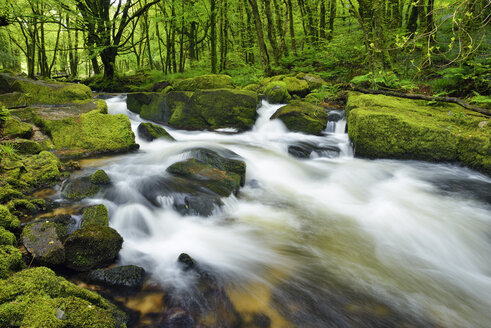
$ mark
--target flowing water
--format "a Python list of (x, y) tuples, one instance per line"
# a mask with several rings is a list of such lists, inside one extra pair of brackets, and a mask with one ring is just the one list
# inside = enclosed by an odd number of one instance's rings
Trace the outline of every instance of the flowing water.
[[(324, 136), (311, 136), (287, 131), (280, 121), (268, 119), (280, 106), (263, 102), (258, 110), (259, 116), (253, 130), (243, 133), (167, 130), (178, 142), (159, 140), (148, 143), (136, 137), (141, 149), (135, 153), (99, 161), (84, 170), (103, 168), (113, 181), (113, 187), (106, 193), (85, 202), (106, 204), (110, 213), (110, 225), (119, 231), (125, 240), (119, 262), (144, 266), (154, 283), (165, 288), (184, 290), (192, 284), (193, 277), (183, 272), (176, 261), (180, 253), (187, 253), (219, 277), (237, 311), (246, 317), (248, 313), (259, 312), (267, 315), (273, 327), (489, 327), (491, 314), (491, 179), (471, 170), (452, 165), (390, 160), (367, 160), (354, 158), (343, 119), (329, 125)], [(238, 195), (223, 200), (224, 204), (209, 217), (183, 216), (174, 210), (172, 195), (161, 196), (158, 204), (150, 203), (142, 193), (145, 185), (164, 177), (168, 166), (185, 158), (184, 151), (194, 147), (225, 148), (239, 154), (247, 164), (246, 184)], [(134, 132), (142, 119), (127, 110), (124, 96), (108, 99), (110, 114), (123, 113), (130, 117)], [(296, 158), (287, 151), (291, 145), (312, 150), (308, 158)]]

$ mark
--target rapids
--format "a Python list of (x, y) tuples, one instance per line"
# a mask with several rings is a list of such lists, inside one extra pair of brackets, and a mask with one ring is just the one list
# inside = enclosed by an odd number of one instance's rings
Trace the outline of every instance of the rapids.
[[(238, 311), (254, 308), (269, 315), (272, 327), (394, 327), (409, 323), (414, 326), (467, 327), (488, 327), (491, 317), (491, 179), (477, 172), (454, 165), (410, 161), (355, 159), (345, 128), (345, 118), (328, 126), (324, 136), (309, 136), (288, 131), (280, 121), (268, 119), (280, 106), (263, 102), (258, 110), (259, 116), (253, 130), (237, 135), (226, 129), (220, 132), (167, 130), (178, 142), (159, 140), (148, 143), (136, 137), (141, 147), (138, 152), (95, 162), (85, 167), (85, 171), (103, 168), (113, 181), (113, 187), (105, 193), (84, 202), (105, 204), (109, 210), (111, 224), (125, 239), (119, 262), (143, 266), (155, 284), (185, 290), (193, 281), (193, 276), (183, 273), (175, 261), (184, 251), (209, 269), (221, 279)], [(246, 183), (238, 197), (231, 196), (208, 218), (181, 215), (173, 209), (171, 196), (159, 197), (160, 207), (147, 201), (141, 192), (147, 183), (166, 175), (165, 168), (183, 158), (182, 152), (193, 147), (227, 148), (242, 156), (247, 165)], [(133, 131), (143, 119), (127, 110), (124, 96), (107, 100), (110, 114), (124, 113), (130, 117)], [(288, 154), (291, 145), (307, 145), (314, 149), (310, 157), (301, 159)]]

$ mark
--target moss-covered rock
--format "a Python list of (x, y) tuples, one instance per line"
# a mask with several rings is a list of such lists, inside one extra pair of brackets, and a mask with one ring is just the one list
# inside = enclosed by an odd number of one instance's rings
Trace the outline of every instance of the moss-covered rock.
[(0, 204), (5, 203), (11, 200), (12, 199), (19, 198), (23, 197), (23, 194), (19, 191), (13, 188), (12, 187), (12, 186), (8, 184), (4, 184), (0, 186)]
[(7, 206), (10, 212), (15, 215), (19, 217), (22, 217), (35, 214), (38, 210), (37, 206), (27, 199), (13, 199), (7, 203)]
[(317, 135), (321, 134), (322, 130), (326, 127), (328, 119), (328, 115), (322, 107), (310, 103), (299, 101), (292, 101), (291, 103), (278, 109), (270, 119), (280, 119), (286, 126), (289, 130), (299, 132)]
[(234, 88), (233, 83), (231, 76), (220, 74), (208, 74), (210, 75), (205, 75), (179, 80), (174, 81), (173, 84), (174, 90), (181, 91), (191, 91), (211, 89)]
[(307, 82), (310, 90), (317, 89), (319, 88), (326, 83), (321, 77), (315, 74), (309, 73), (298, 73), (296, 76), (297, 79), (304, 80)]
[(110, 328), (124, 327), (127, 316), (106, 300), (96, 293), (79, 287), (69, 282), (64, 278), (56, 276), (54, 272), (44, 267), (38, 267), (19, 272), (7, 279), (0, 281), (0, 327), (39, 327), (62, 328), (85, 327)]
[(28, 103), (24, 93), (18, 92), (11, 92), (13, 93), (0, 94), (0, 103), (4, 106), (8, 108), (16, 108), (23, 107), (27, 106)]
[(258, 93), (256, 92), (258, 92), (260, 88), (260, 84), (256, 83), (251, 83), (253, 84), (249, 84), (243, 87), (242, 90), (250, 91)]
[(33, 130), (32, 126), (17, 119), (13, 117), (9, 117), (5, 122), (3, 128), (3, 132), (2, 130), (3, 135), (9, 138), (22, 138), (27, 139), (31, 138), (32, 134), (33, 134)]
[(0, 80), (9, 86), (4, 88), (10, 92), (19, 92), (24, 94), (28, 104), (62, 104), (71, 103), (77, 100), (84, 100), (92, 98), (92, 93), (90, 88), (81, 84), (57, 83), (53, 82), (49, 83), (44, 81), (36, 81), (24, 77), (9, 75), (11, 74), (0, 73)]
[(67, 149), (85, 151), (91, 154), (112, 153), (124, 152), (138, 148), (138, 146), (135, 142), (135, 137), (131, 129), (131, 125), (127, 116), (123, 114), (111, 115), (102, 114), (95, 110), (77, 117), (70, 117), (65, 119), (55, 120), (43, 120), (42, 124), (52, 140), (57, 149), (62, 150)]
[(273, 104), (277, 104), (286, 103), (291, 99), (291, 97), (289, 93), (285, 82), (281, 81), (273, 81), (266, 85), (264, 89), (264, 93), (267, 101)]
[(133, 265), (128, 265), (126, 266), (122, 266), (111, 268), (94, 270), (89, 273), (87, 277), (89, 282), (101, 285), (112, 288), (120, 288), (131, 289), (136, 290), (141, 289), (145, 276), (145, 271), (143, 268)]
[(58, 181), (60, 177), (60, 171), (61, 163), (55, 155), (47, 151), (43, 151), (38, 154), (33, 156), (25, 156), (22, 162), (25, 170), (20, 175), (20, 180), (24, 182), (33, 188), (37, 188), (52, 185)]
[(12, 214), (10, 212), (7, 206), (1, 205), (0, 206), (0, 227), (2, 227), (8, 230), (12, 231), (16, 231), (20, 226), (20, 222), (18, 218)]
[(109, 177), (105, 171), (100, 169), (101, 170), (98, 170), (91, 175), (91, 183), (97, 185), (109, 185), (111, 182)]
[(91, 181), (91, 177), (84, 177), (78, 178), (71, 180), (63, 190), (62, 193), (64, 197), (70, 200), (80, 200), (84, 198), (93, 196), (103, 189), (100, 185), (93, 184)]
[(465, 165), (482, 171), (491, 175), (491, 125), (479, 126), (480, 122), (488, 120), (485, 116), (465, 109), (457, 105), (449, 104), (437, 106), (429, 106), (426, 101), (411, 100), (380, 95), (368, 95), (352, 93), (348, 97), (347, 110), (349, 136), (353, 141), (356, 155), (371, 158), (387, 158), (438, 161), (458, 161)]
[(285, 77), (282, 81), (285, 83), (289, 94), (292, 95), (296, 95), (300, 97), (305, 97), (310, 91), (309, 85), (307, 81), (305, 80), (301, 80), (294, 77)]
[(105, 205), (101, 204), (99, 205), (92, 206), (84, 209), (81, 221), (81, 228), (91, 225), (95, 225), (108, 226), (108, 211)]
[(188, 160), (176, 163), (168, 167), (167, 171), (172, 174), (199, 182), (203, 186), (217, 194), (226, 197), (237, 192), (240, 186), (240, 177), (238, 174), (221, 170), (209, 164), (204, 163), (195, 159), (188, 159)]
[[(22, 259), (22, 254), (19, 249), (13, 246), (9, 245), (0, 245), (0, 279), (6, 279), (10, 273), (23, 269), (25, 265)], [(2, 299), (1, 286), (0, 288), (0, 304)], [(0, 284), (2, 284), (3, 280), (0, 280)], [(2, 317), (0, 312), (0, 318)]]
[(37, 154), (44, 150), (46, 150), (44, 146), (37, 142), (31, 140), (16, 138), (18, 139), (10, 140), (9, 142), (17, 151), (18, 153), (23, 154)]
[(113, 262), (122, 247), (123, 239), (115, 229), (99, 225), (89, 225), (76, 231), (68, 237), (65, 243), (65, 252), (66, 260), (65, 265), (70, 268), (79, 271), (86, 271), (95, 268), (100, 268)]
[(143, 139), (147, 141), (152, 141), (158, 138), (162, 138), (170, 140), (174, 140), (174, 138), (163, 128), (154, 124), (150, 123), (142, 123), (138, 126), (137, 130), (138, 136)]
[(0, 245), (10, 245), (12, 246), (16, 244), (17, 242), (15, 235), (9, 231), (4, 228), (0, 226)]

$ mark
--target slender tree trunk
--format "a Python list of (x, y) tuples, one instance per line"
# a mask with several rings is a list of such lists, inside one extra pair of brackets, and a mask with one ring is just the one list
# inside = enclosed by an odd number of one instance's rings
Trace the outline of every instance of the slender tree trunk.
[(272, 72), (271, 71), (269, 56), (267, 50), (266, 45), (264, 41), (263, 27), (258, 7), (256, 0), (247, 0), (251, 6), (252, 12), (254, 19), (256, 30), (257, 35), (257, 39), (260, 51), (262, 65), (264, 72), (266, 76), (270, 76)]
[(326, 38), (326, 11), (325, 0), (320, 0), (319, 25), (319, 36), (321, 40), (325, 40)]
[(294, 26), (293, 11), (293, 7), (292, 0), (285, 0), (287, 4), (288, 8), (289, 23), (290, 33), (291, 44), (292, 50), (295, 56), (297, 55), (296, 48), (296, 44)]
[(211, 59), (211, 71), (212, 73), (216, 73), (218, 72), (217, 65), (217, 44), (216, 21), (216, 0), (210, 0), (210, 12), (211, 10), (210, 19), (210, 25), (211, 29), (210, 34)]
[(279, 66), (280, 55), (276, 38), (276, 34), (275, 27), (272, 15), (270, 3), (270, 0), (263, 0), (264, 3), (265, 13), (267, 21), (267, 31), (268, 39), (269, 39), (273, 54), (275, 64)]
[(329, 27), (328, 40), (331, 41), (333, 37), (334, 31), (334, 24), (335, 18), (337, 14), (337, 0), (330, 0), (329, 22)]

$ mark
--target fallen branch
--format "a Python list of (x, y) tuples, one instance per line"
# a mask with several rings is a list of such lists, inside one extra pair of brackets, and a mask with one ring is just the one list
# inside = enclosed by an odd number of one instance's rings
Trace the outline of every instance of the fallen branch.
[(459, 105), (469, 110), (477, 112), (491, 117), (491, 111), (486, 109), (475, 106), (467, 103), (460, 99), (455, 97), (439, 96), (437, 97), (428, 95), (418, 94), (411, 94), (392, 91), (380, 90), (371, 90), (357, 87), (350, 83), (349, 87), (351, 90), (363, 93), (370, 94), (378, 94), (397, 97), (411, 99), (433, 101), (438, 101), (443, 102), (454, 103)]

